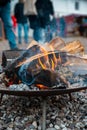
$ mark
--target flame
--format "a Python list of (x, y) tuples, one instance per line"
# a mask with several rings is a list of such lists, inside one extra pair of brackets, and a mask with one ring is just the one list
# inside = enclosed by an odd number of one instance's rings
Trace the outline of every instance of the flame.
[(18, 79), (16, 75), (13, 76), (15, 77), (11, 77), (9, 78), (6, 74), (3, 79), (3, 81), (7, 88), (8, 87), (11, 85), (16, 84), (20, 84), (21, 82), (22, 81)]
[(40, 58), (38, 58), (39, 62), (40, 65), (42, 69), (46, 69), (49, 68), (53, 70), (55, 70), (56, 67), (58, 63), (61, 63), (61, 59), (60, 54), (58, 59), (57, 59), (53, 49), (52, 46), (49, 46), (51, 50), (51, 52), (50, 52), (53, 56), (50, 60), (50, 62), (48, 57), (49, 51), (48, 53), (45, 49), (44, 51), (43, 55), (44, 53), (44, 58), (45, 62), (43, 64)]
[(37, 87), (40, 89), (48, 89), (48, 87), (41, 84), (36, 84), (36, 88)]
[(52, 70), (54, 70), (55, 66), (55, 65), (52, 59), (51, 58)]
[[(53, 70), (55, 70), (55, 68), (56, 68), (58, 63), (61, 63), (61, 58), (59, 54), (59, 58), (56, 58), (56, 56), (53, 48), (51, 47), (53, 46), (49, 46), (51, 51), (48, 52), (44, 47), (42, 47), (40, 48), (41, 52), (41, 53), (33, 56), (29, 58), (24, 60), (24, 61), (19, 63), (16, 67), (20, 67), (20, 66), (29, 62), (31, 62), (36, 59), (38, 59), (39, 63), (40, 64), (36, 64), (36, 66), (37, 68), (42, 67), (40, 68), (45, 69), (49, 68)], [(49, 62), (49, 58), (48, 55), (51, 54), (52, 54), (52, 59), (51, 57)], [(43, 56), (44, 62), (41, 61), (41, 59)]]
[[(47, 51), (43, 46), (39, 45), (41, 53), (40, 53), (28, 58), (29, 59), (24, 59), (24, 61), (20, 62), (19, 63), (16, 67), (16, 68), (21, 66), (22, 65), (32, 61), (39, 58), (40, 57), (44, 56), (44, 54), (47, 61), (48, 58), (47, 54), (48, 56), (48, 52)], [(31, 45), (27, 48), (28, 50), (31, 46)], [(47, 57), (46, 57), (46, 56), (47, 56)]]
[(50, 49), (51, 49), (53, 53), (52, 52), (53, 56), (53, 59), (51, 59), (52, 69), (53, 70), (54, 70), (56, 65), (57, 65), (57, 59), (55, 54), (54, 51), (53, 47), (50, 45)]
[(46, 69), (46, 65), (41, 62), (40, 58), (38, 59), (40, 64), (42, 68), (42, 69)]
[[(53, 70), (54, 70), (59, 62), (61, 63), (61, 59), (60, 54), (58, 59), (57, 59), (55, 54), (54, 51), (53, 47), (50, 45), (49, 48), (50, 46), (51, 54), (54, 56), (51, 58), (51, 62), (49, 62), (48, 54), (50, 53), (45, 50), (44, 57), (46, 62), (43, 64), (40, 59), (39, 57), (39, 62), (40, 64), (43, 69), (47, 69), (48, 67)], [(46, 53), (46, 57), (45, 55)], [(47, 65), (47, 66), (46, 67), (46, 65)]]
[[(20, 67), (22, 65), (32, 61), (35, 59), (39, 58), (43, 56), (45, 56), (51, 52), (52, 53), (53, 51), (53, 56), (54, 54), (52, 61), (51, 59), (53, 66), (52, 64), (52, 69), (55, 63), (55, 67), (57, 63), (60, 62), (61, 64), (61, 60), (60, 56), (59, 59), (56, 59), (54, 52), (54, 50), (60, 50), (58, 51), (62, 52), (60, 51), (65, 52), (72, 54), (76, 54), (81, 53), (79, 54), (84, 54), (84, 47), (80, 41), (78, 40), (72, 41), (66, 44), (65, 43), (61, 38), (57, 37), (54, 39), (49, 43), (45, 43), (43, 46), (34, 40), (31, 41), (31, 42), (27, 48), (28, 49), (29, 49), (35, 45), (38, 45), (36, 46), (40, 47), (40, 51), (42, 52), (31, 57), (28, 58), (30, 59), (23, 59), (25, 60), (21, 62), (15, 67)], [(62, 47), (60, 46), (63, 45)]]

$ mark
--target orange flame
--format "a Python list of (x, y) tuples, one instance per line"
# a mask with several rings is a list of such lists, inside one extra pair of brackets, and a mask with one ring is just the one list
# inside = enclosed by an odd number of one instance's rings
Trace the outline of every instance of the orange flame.
[[(53, 70), (55, 69), (58, 63), (61, 63), (61, 59), (60, 54), (58, 59), (57, 59), (53, 49), (51, 45), (50, 47), (51, 51), (52, 52), (46, 52), (46, 49), (45, 52), (44, 56), (45, 62), (43, 64), (42, 62), (39, 57), (39, 62), (42, 68), (45, 69), (49, 68)], [(54, 56), (51, 58), (51, 61), (49, 61), (48, 54), (50, 53)], [(46, 54), (46, 55), (45, 56), (45, 54)]]
[[(53, 47), (50, 45), (49, 46), (49, 50), (51, 51), (47, 51), (44, 47), (40, 45), (39, 48), (40, 46), (40, 53), (28, 58), (29, 59), (24, 59), (26, 60), (17, 65), (19, 66), (25, 64), (29, 62), (31, 62), (37, 59), (36, 63), (33, 69), (33, 72), (35, 68), (35, 71), (36, 69), (35, 74), (37, 70), (42, 69), (46, 70), (47, 69), (51, 69), (53, 72), (56, 68), (58, 64), (59, 66), (62, 62), (61, 56), (59, 52), (57, 57), (56, 58), (56, 54)], [(46, 86), (41, 84), (35, 84), (37, 88), (38, 87), (40, 89), (47, 89), (50, 88)], [(51, 54), (50, 58), (49, 55), (49, 54)]]
[(48, 89), (48, 87), (41, 84), (36, 84), (36, 88), (37, 87), (40, 89)]
[(51, 62), (52, 68), (51, 66), (52, 70), (54, 70), (55, 66), (55, 65), (52, 59), (51, 58)]
[(40, 59), (41, 58), (38, 59), (40, 64), (42, 68), (42, 69), (46, 69), (46, 64), (43, 64)]
[[(61, 63), (61, 58), (59, 54), (59, 58), (56, 58), (56, 56), (54, 52), (54, 50), (52, 46), (49, 46), (49, 47), (51, 51), (47, 51), (45, 48), (40, 45), (40, 49), (41, 53), (40, 53), (28, 58), (29, 59), (26, 59), (18, 64), (16, 67), (20, 67), (20, 66), (29, 62), (31, 62), (36, 59), (38, 59), (39, 62), (40, 63), (35, 66), (38, 68), (41, 66), (42, 69), (48, 69), (49, 68), (53, 70), (55, 69), (58, 63)], [(50, 58), (50, 62), (49, 59), (48, 55), (51, 54), (53, 55), (51, 59)], [(43, 56), (44, 62), (41, 61), (41, 59)]]

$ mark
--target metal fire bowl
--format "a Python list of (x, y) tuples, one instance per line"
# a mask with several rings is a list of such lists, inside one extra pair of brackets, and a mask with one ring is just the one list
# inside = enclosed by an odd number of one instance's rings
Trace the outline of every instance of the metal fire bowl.
[(14, 91), (6, 89), (4, 90), (5, 89), (0, 90), (1, 95), (0, 102), (2, 101), (2, 98), (4, 94), (10, 95), (21, 96), (32, 97), (30, 96), (34, 97), (37, 96), (35, 97), (39, 96), (37, 97), (41, 96), (43, 100), (42, 111), (42, 130), (46, 130), (46, 105), (47, 105), (46, 101), (46, 97), (49, 96), (61, 95), (66, 94), (71, 94), (73, 92), (77, 92), (78, 91), (87, 89), (87, 85), (86, 87), (79, 87), (75, 88), (61, 89), (57, 89), (45, 90), (31, 91)]
[[(69, 94), (74, 92), (78, 92), (78, 91), (87, 89), (87, 85), (86, 87), (78, 87), (80, 86), (71, 88), (63, 89), (52, 89), (40, 90), (32, 91), (34, 90), (28, 91), (15, 91), (17, 90), (13, 91), (15, 90), (10, 90), (6, 88), (7, 89), (0, 89), (1, 96), (2, 95), (7, 94), (8, 95), (23, 96), (31, 97), (31, 96), (35, 97), (33, 96), (43, 96), (41, 97), (53, 96), (58, 95)], [(2, 57), (2, 66), (5, 67), (8, 63), (9, 62), (10, 62), (22, 54), (25, 50), (13, 50), (15, 51), (11, 50), (5, 50), (4, 52), (3, 50)]]
[(51, 96), (60, 95), (69, 94), (75, 92), (76, 92), (87, 89), (87, 85), (86, 87), (76, 87), (64, 89), (53, 89), (47, 90), (49, 89), (45, 90), (38, 90), (34, 91), (36, 90), (32, 91), (33, 90), (29, 91), (16, 91), (15, 89), (15, 91), (7, 89), (0, 89), (0, 92), (3, 96), (5, 94), (10, 95), (21, 96), (32, 97), (30, 96), (34, 97), (36, 96), (40, 97), (38, 96), (44, 97)]
[[(21, 96), (32, 97), (30, 96), (35, 97), (35, 96), (38, 97), (36, 96), (40, 97), (40, 95), (43, 99), (43, 104), (42, 108), (43, 112), (41, 113), (43, 113), (42, 118), (43, 116), (42, 121), (42, 130), (46, 130), (46, 99), (45, 101), (46, 97), (51, 96), (62, 95), (66, 94), (70, 94), (74, 92), (77, 92), (82, 90), (86, 90), (87, 89), (87, 85), (86, 87), (80, 87), (78, 86), (76, 87), (64, 89), (52, 89), (40, 90), (32, 91), (34, 90), (28, 91), (15, 91), (7, 89), (0, 89), (1, 96), (0, 101), (1, 103), (2, 99), (2, 98), (4, 94), (17, 96)], [(17, 54), (15, 57), (15, 50), (14, 52), (12, 51), (7, 51), (3, 52), (2, 61), (2, 66), (5, 67), (8, 63), (8, 61), (11, 62), (13, 58), (13, 61), (16, 57), (17, 55), (17, 57), (21, 55), (20, 54), (24, 52), (24, 50), (20, 50), (22, 51), (16, 51), (16, 55)], [(8, 52), (8, 56), (7, 54)], [(14, 54), (14, 58), (13, 56)], [(13, 57), (10, 57), (11, 56)]]

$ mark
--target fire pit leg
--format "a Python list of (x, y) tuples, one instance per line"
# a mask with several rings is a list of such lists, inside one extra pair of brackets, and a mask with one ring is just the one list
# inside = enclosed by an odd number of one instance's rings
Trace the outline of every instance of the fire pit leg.
[(42, 115), (43, 113), (42, 118), (42, 130), (46, 130), (46, 107), (47, 101), (46, 103), (46, 98), (42, 98), (42, 113), (43, 111)]
[(4, 94), (1, 93), (0, 98), (0, 105)]

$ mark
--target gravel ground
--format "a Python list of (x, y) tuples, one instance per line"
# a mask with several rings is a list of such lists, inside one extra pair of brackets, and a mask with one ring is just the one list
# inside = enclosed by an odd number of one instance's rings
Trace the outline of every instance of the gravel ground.
[[(68, 95), (60, 96), (48, 97), (47, 99), (47, 103), (46, 110), (47, 108), (46, 121), (46, 130), (86, 130), (87, 128), (87, 92), (85, 91), (80, 91), (82, 92), (73, 93), (74, 100), (70, 101)], [(24, 97), (8, 96), (5, 95), (2, 100), (1, 104), (0, 105), (0, 130), (43, 130), (41, 129), (42, 123), (42, 112), (43, 100), (40, 98), (32, 98), (34, 97), (28, 98)], [(74, 40), (79, 40), (81, 41), (85, 48), (85, 54), (87, 51), (87, 45), (86, 47), (87, 38), (79, 37), (67, 37), (69, 38), (64, 38), (65, 42), (71, 41)], [(6, 41), (0, 41), (0, 61), (1, 63), (2, 51), (5, 50), (9, 49), (8, 42)], [(18, 45), (19, 48), (22, 49), (26, 48), (28, 45), (23, 43), (22, 45)]]

